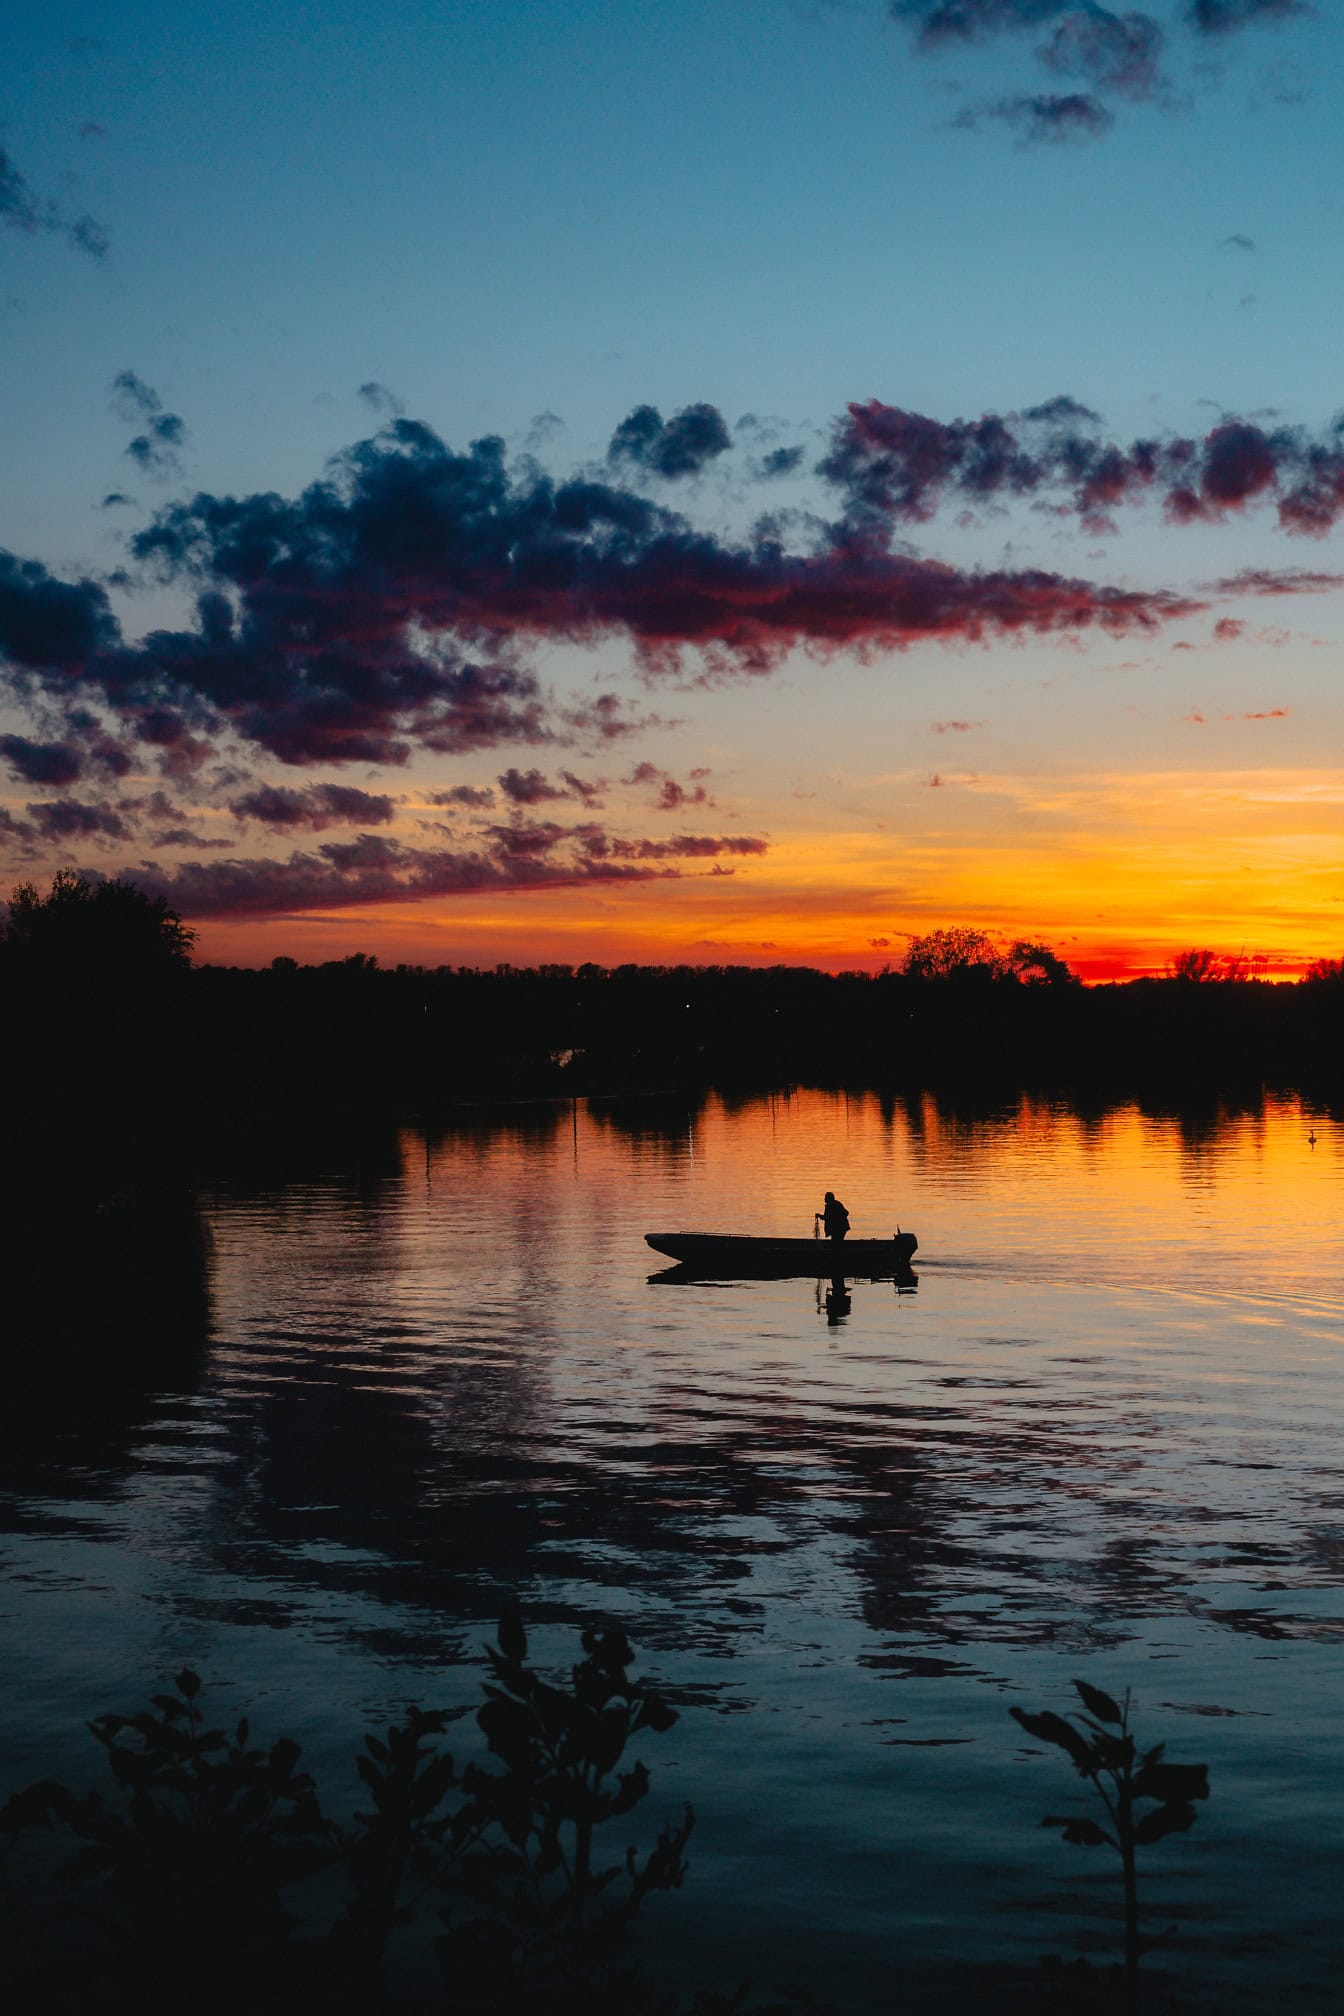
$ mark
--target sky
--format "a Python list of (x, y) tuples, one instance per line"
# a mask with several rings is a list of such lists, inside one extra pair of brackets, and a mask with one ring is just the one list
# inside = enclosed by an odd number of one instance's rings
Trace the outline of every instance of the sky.
[(0, 890), (71, 867), (163, 893), (198, 932), (198, 958), (247, 965), (372, 953), (384, 963), (721, 962), (878, 970), (942, 925), (1047, 942), (1089, 980), (1156, 972), (1187, 946), (1246, 956), (1272, 978), (1344, 952), (1344, 687), (1342, 683), (1344, 6), (1323, 0), (1151, 0), (1142, 12), (1033, 0), (441, 0), (59, 5), (10, 11), (0, 102), (0, 349), (6, 378), (0, 499)]

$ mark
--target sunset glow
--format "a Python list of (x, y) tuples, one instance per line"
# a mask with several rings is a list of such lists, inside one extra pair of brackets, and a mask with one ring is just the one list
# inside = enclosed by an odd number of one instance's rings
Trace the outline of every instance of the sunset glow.
[[(1301, 193), (1333, 184), (1344, 26), (1332, 10), (1249, 4), (1123, 18), (1015, 3), (945, 15), (929, 5), (685, 11), (675, 38), (657, 9), (559, 27), (549, 0), (459, 11), (393, 33), (371, 15), (304, 32), (304, 78), (292, 70), (299, 18), (252, 9), (208, 34), (151, 1), (59, 61), (43, 19), (23, 23), (16, 58), (40, 85), (6, 132), (0, 170), (15, 381), (24, 385), (0, 508), (0, 888), (72, 868), (163, 894), (197, 930), (197, 958), (248, 965), (373, 953), (385, 964), (804, 963), (837, 971), (899, 965), (912, 936), (952, 923), (1047, 942), (1088, 981), (1160, 972), (1179, 950), (1202, 945), (1277, 980), (1344, 949), (1340, 550), (1344, 465), (1335, 344), (1341, 282)], [(207, 165), (188, 102), (219, 127)]]

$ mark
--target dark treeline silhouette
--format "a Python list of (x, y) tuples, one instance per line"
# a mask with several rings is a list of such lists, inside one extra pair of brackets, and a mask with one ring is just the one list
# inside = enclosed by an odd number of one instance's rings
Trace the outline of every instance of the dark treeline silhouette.
[[(281, 957), (262, 970), (190, 965), (192, 934), (165, 904), (120, 881), (91, 886), (64, 871), (44, 898), (30, 887), (15, 891), (0, 939), (0, 1005), (9, 1110), (40, 1159), (65, 1158), (64, 1184), (86, 1173), (105, 1194), (110, 1151), (137, 1185), (148, 1172), (131, 1166), (140, 1143), (152, 1174), (162, 1177), (171, 1147), (294, 1116), (432, 1114), (459, 1101), (811, 1084), (905, 1088), (960, 1084), (1118, 1096), (1267, 1085), (1326, 1091), (1337, 1081), (1344, 961), (1321, 961), (1301, 983), (1273, 985), (1250, 976), (1244, 963), (1195, 949), (1178, 956), (1168, 976), (1086, 988), (1047, 946), (1023, 940), (1000, 953), (981, 932), (953, 928), (914, 939), (900, 970), (834, 975), (798, 966), (383, 966), (366, 954), (309, 966)], [(67, 1160), (72, 1140), (80, 1141), (80, 1168)]]

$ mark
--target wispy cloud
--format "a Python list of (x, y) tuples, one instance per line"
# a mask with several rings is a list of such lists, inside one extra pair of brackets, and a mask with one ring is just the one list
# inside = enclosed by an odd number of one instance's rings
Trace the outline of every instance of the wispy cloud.
[(105, 228), (92, 216), (85, 214), (70, 217), (55, 201), (40, 198), (20, 171), (10, 154), (0, 146), (0, 223), (27, 235), (56, 234), (99, 263), (107, 257), (110, 242)]

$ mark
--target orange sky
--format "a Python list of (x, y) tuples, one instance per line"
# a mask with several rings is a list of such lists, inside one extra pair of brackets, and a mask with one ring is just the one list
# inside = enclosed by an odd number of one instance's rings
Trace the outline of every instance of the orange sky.
[[(706, 874), (693, 862), (674, 880), (443, 897), (305, 917), (202, 922), (197, 957), (219, 962), (263, 963), (280, 951), (306, 961), (369, 950), (385, 963), (466, 964), (569, 962), (803, 963), (834, 970), (899, 964), (910, 935), (955, 922), (974, 925), (1002, 938), (1043, 937), (1087, 979), (1105, 979), (1161, 969), (1174, 953), (1193, 944), (1250, 957), (1275, 977), (1292, 977), (1312, 957), (1338, 956), (1344, 944), (1340, 835), (1344, 769), (1092, 772), (1052, 778), (947, 774), (936, 788), (922, 771), (838, 784), (815, 799), (718, 805), (717, 824), (770, 832), (769, 853), (733, 862), (731, 874)], [(887, 817), (837, 822), (835, 811), (879, 796)]]

